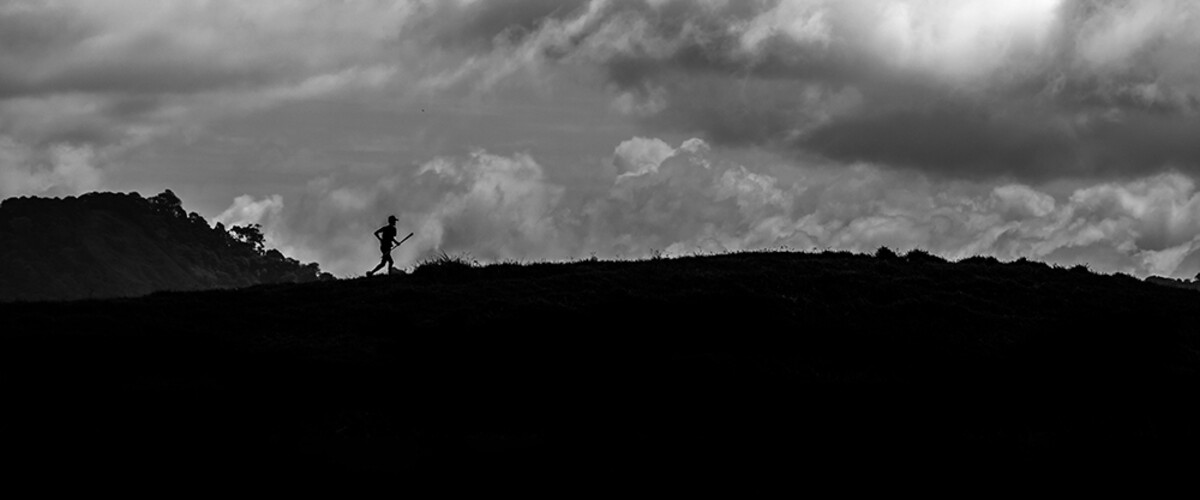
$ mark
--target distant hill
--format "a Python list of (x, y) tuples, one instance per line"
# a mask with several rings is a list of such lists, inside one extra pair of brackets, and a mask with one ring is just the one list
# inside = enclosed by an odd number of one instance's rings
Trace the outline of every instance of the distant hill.
[(1200, 281), (1192, 281), (1156, 276), (1151, 276), (1146, 278), (1146, 282), (1158, 285), (1179, 288), (1196, 290), (1200, 290)]
[(263, 245), (258, 227), (211, 227), (199, 214), (185, 212), (178, 198), (169, 190), (148, 199), (134, 193), (94, 193), (58, 199), (27, 197), (7, 199), (0, 203), (0, 301), (65, 300), (138, 296), (167, 289), (180, 291), (242, 287), (260, 284), (309, 282), (331, 277), (321, 272), (317, 264), (303, 264)]
[(191, 293), (167, 293), (125, 300), (0, 305), (0, 391), (6, 395), (6, 453), (20, 459), (11, 477), (72, 478), (77, 484), (94, 485), (80, 476), (170, 478), (187, 486), (236, 477), (297, 486), (319, 478), (345, 485), (374, 481), (407, 492), (424, 482), (435, 486), (569, 483), (567, 491), (659, 481), (672, 490), (728, 478), (741, 488), (773, 483), (801, 491), (897, 491), (898, 485), (958, 492), (1041, 486), (1049, 479), (1077, 489), (1087, 478), (1132, 477), (1140, 471), (1193, 481), (1200, 435), (1200, 293), (1151, 284), (1126, 275), (1107, 276), (1032, 262), (975, 258), (953, 263), (920, 252), (867, 254), (778, 252), (620, 262), (477, 266), (453, 258), (430, 261), (408, 275)]

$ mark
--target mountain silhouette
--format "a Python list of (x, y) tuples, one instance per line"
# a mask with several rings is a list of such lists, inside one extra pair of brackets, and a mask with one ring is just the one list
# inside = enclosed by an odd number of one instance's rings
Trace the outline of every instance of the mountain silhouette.
[(211, 227), (200, 214), (185, 212), (179, 199), (169, 190), (148, 199), (136, 193), (91, 193), (76, 197), (56, 198), (27, 197), (7, 199), (0, 203), (0, 301), (67, 300), (140, 296), (161, 290), (181, 291), (243, 287), (260, 284), (309, 282), (331, 277), (314, 264), (303, 264), (263, 245), (260, 230), (255, 226), (234, 227), (227, 231), (221, 224)]

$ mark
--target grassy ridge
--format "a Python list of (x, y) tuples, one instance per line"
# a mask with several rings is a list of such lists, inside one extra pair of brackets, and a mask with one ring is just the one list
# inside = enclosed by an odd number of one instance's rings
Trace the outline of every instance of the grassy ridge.
[(546, 475), (579, 479), (721, 475), (795, 477), (828, 482), (844, 476), (894, 475), (916, 480), (950, 473), (1013, 476), (1013, 467), (1050, 471), (1064, 463), (1179, 466), (1176, 454), (1198, 444), (1199, 294), (1122, 277), (979, 258), (953, 264), (919, 255), (877, 258), (850, 254), (750, 253), (647, 261), (486, 266), (431, 265), (405, 276), (60, 304), (0, 305), (5, 321), (3, 364), (21, 402), (17, 416), (36, 438), (15, 443), (32, 471), (133, 467), (170, 475), (323, 476), (453, 478), (485, 476), (535, 480)]

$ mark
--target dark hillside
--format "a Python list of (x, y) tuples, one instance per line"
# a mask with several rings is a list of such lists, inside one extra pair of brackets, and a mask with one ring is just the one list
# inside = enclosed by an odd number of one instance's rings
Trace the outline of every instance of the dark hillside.
[(982, 258), (951, 264), (923, 255), (873, 257), (847, 254), (758, 253), (634, 262), (469, 266), (441, 263), (406, 276), (57, 304), (2, 305), (4, 379), (17, 389), (5, 413), (20, 421), (5, 427), (8, 452), (29, 474), (123, 473), (192, 478), (377, 478), (402, 490), (421, 480), (448, 486), (508, 479), (532, 484), (570, 480), (580, 489), (641, 479), (700, 485), (726, 478), (781, 480), (799, 489), (828, 484), (847, 491), (974, 480), (973, 488), (988, 490), (1035, 478), (1061, 478), (1068, 471), (1175, 474), (1192, 470), (1200, 440), (1200, 294), (1120, 277)]
[(25, 300), (66, 300), (138, 296), (161, 290), (194, 290), (241, 287), (266, 283), (317, 281), (323, 276), (316, 264), (302, 264), (247, 238), (236, 238), (222, 227), (211, 227), (198, 213), (187, 213), (170, 190), (148, 199), (134, 193), (94, 193), (60, 199), (32, 198), (5, 199), (0, 205), (0, 301)]

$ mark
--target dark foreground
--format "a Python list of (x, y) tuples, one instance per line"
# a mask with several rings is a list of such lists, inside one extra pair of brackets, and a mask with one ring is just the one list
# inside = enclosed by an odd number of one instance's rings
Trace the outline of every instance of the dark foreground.
[(801, 489), (820, 484), (848, 491), (965, 480), (983, 489), (1039, 478), (1143, 472), (1169, 477), (1192, 469), (1200, 442), (1200, 293), (1036, 264), (976, 260), (954, 264), (925, 259), (778, 253), (621, 263), (598, 262), (463, 269), (451, 265), (423, 268), (408, 276), (78, 303), (1, 305), (5, 399), (4, 453), (12, 477), (140, 482), (147, 478), (202, 482), (233, 480), (378, 480), (402, 489), (418, 482), (442, 485), (571, 482), (581, 489), (641, 480), (697, 485), (725, 479), (780, 480)]

